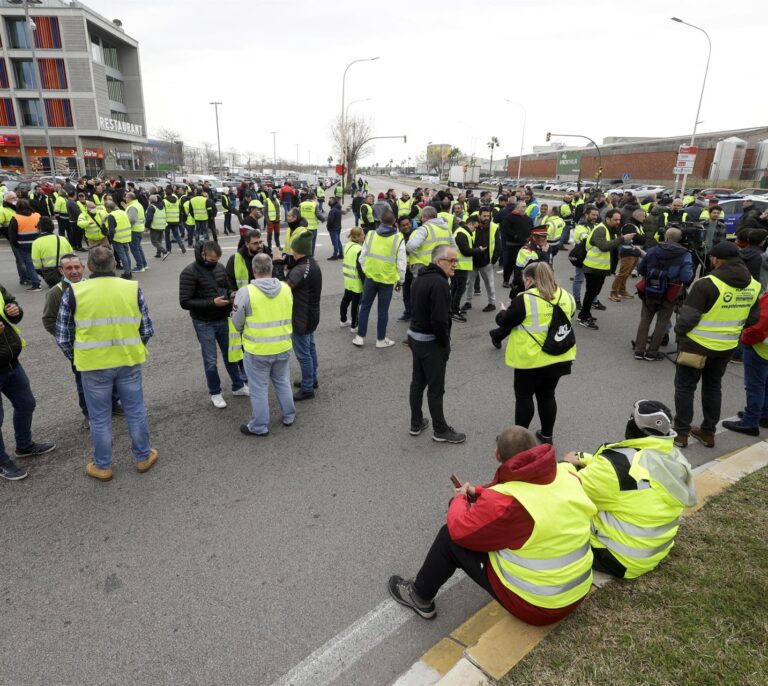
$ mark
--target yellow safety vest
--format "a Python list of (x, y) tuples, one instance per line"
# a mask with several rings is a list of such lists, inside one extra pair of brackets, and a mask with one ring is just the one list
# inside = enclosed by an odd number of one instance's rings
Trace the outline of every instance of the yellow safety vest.
[(208, 220), (208, 216), (207, 201), (205, 197), (201, 196), (194, 196), (189, 201), (189, 205), (191, 209), (192, 215), (195, 222), (202, 222)]
[(227, 318), (228, 326), (228, 351), (227, 358), (229, 363), (236, 363), (242, 361), (244, 356), (243, 347), (242, 333), (235, 328), (231, 316)]
[(437, 217), (443, 219), (446, 223), (451, 231), (452, 232), (454, 231), (454, 227), (455, 215), (449, 212), (439, 212)]
[(451, 229), (429, 221), (420, 227), (425, 229), (427, 233), (424, 241), (414, 254), (414, 262), (425, 266), (430, 264), (433, 250), (439, 245), (451, 245)]
[(575, 242), (578, 243), (585, 240), (589, 235), (592, 229), (586, 224), (579, 224), (581, 223), (575, 225), (573, 237)]
[(558, 464), (555, 481), (542, 485), (514, 481), (492, 486), (492, 490), (515, 498), (526, 510), (534, 521), (534, 527), (530, 537), (521, 548), (489, 551), (489, 560), (500, 582), (511, 591), (534, 606), (550, 609), (566, 607), (582, 599), (589, 592), (592, 581), (592, 565), (593, 557), (590, 545), (590, 518), (598, 511), (584, 492), (570, 465)]
[(165, 207), (166, 218), (167, 224), (178, 224), (180, 220), (180, 202), (178, 199), (174, 202), (169, 201), (168, 199), (164, 198), (163, 202)]
[(164, 231), (167, 226), (168, 222), (167, 222), (165, 209), (164, 207), (160, 208), (158, 206), (154, 206), (155, 208), (151, 225), (151, 229), (157, 231)]
[(78, 217), (77, 222), (77, 226), (84, 231), (84, 234), (87, 240), (94, 241), (98, 241), (103, 239), (104, 235), (96, 215), (92, 215), (87, 212), (81, 212)]
[(54, 205), (54, 210), (57, 215), (61, 215), (68, 216), (67, 205), (67, 197), (63, 194), (59, 194), (56, 198)]
[(547, 241), (554, 244), (560, 242), (565, 225), (565, 220), (560, 217), (551, 216), (544, 219), (543, 223), (547, 226)]
[(702, 278), (711, 280), (720, 293), (717, 300), (711, 309), (702, 314), (701, 318), (695, 327), (686, 334), (688, 338), (707, 349), (715, 351), (726, 351), (737, 347), (739, 339), (750, 310), (759, 296), (760, 290), (760, 283), (753, 278), (746, 288), (741, 289), (730, 286), (715, 276), (709, 275)]
[(186, 226), (193, 226), (195, 223), (195, 219), (192, 213), (190, 205), (190, 199), (186, 199), (182, 204), (185, 214), (185, 222), (184, 222)]
[(375, 222), (373, 213), (372, 206), (366, 203), (362, 203), (360, 210), (360, 220), (362, 225), (369, 228), (373, 226)]
[[(456, 270), (471, 271), (473, 268), (473, 256), (466, 256), (462, 254), (460, 249), (457, 250), (458, 256), (458, 262), (456, 266)], [(458, 234), (460, 233), (466, 235), (470, 251), (474, 245), (474, 233), (472, 233), (463, 227), (458, 227), (455, 233)]]
[(141, 314), (138, 303), (138, 282), (105, 276), (72, 284), (75, 306), (74, 317), (75, 323), (74, 364), (78, 371), (89, 371), (141, 364), (147, 359), (147, 350), (139, 335)]
[(300, 203), (300, 216), (305, 219), (306, 219), (308, 227), (307, 228), (311, 231), (317, 231), (319, 225), (319, 221), (316, 215), (316, 210), (317, 206), (315, 202), (307, 200)]
[(369, 233), (366, 237), (366, 254), (362, 266), (364, 274), (373, 281), (384, 284), (396, 284), (399, 280), (399, 273), (397, 267), (397, 256), (400, 245), (403, 239), (401, 234), (397, 233), (389, 236), (382, 236), (375, 231)]
[(607, 271), (610, 270), (610, 252), (603, 252), (597, 247), (592, 245), (591, 242), (593, 235), (596, 230), (601, 228), (605, 230), (606, 234), (606, 240), (610, 240), (610, 236), (607, 227), (602, 223), (598, 223), (589, 233), (586, 244), (587, 250), (587, 254), (583, 266), (588, 268)]
[(289, 228), (286, 235), (283, 250), (286, 254), (291, 255), (293, 254), (292, 248), (292, 244), (295, 239), (299, 236), (308, 231), (308, 227), (300, 226), (293, 230)]
[(316, 188), (316, 195), (318, 199), (318, 200), (323, 199), (324, 201), (325, 195), (325, 191), (322, 185), (318, 184)]
[(33, 265), (35, 269), (49, 268), (58, 266), (57, 257), (72, 252), (72, 247), (66, 238), (57, 236), (53, 234), (47, 234), (39, 237), (32, 244), (31, 254)]
[(115, 233), (112, 239), (115, 243), (130, 243), (131, 239), (131, 228), (130, 221), (127, 214), (124, 210), (116, 209), (111, 212), (111, 215), (115, 220)]
[(559, 214), (561, 218), (565, 219), (569, 219), (572, 215), (572, 211), (570, 205), (564, 202), (559, 207)]
[(522, 323), (512, 329), (508, 338), (505, 355), (506, 365), (516, 369), (530, 369), (543, 367), (562, 362), (575, 360), (578, 349), (575, 345), (562, 355), (555, 356), (545, 353), (542, 349), (552, 318), (554, 304), (558, 304), (570, 321), (576, 309), (572, 295), (561, 288), (557, 289), (551, 301), (544, 300), (536, 287), (515, 296), (524, 300), (526, 315)]
[(144, 233), (144, 223), (145, 215), (144, 208), (138, 200), (133, 200), (125, 206), (126, 215), (127, 217), (127, 210), (132, 207), (136, 209), (137, 216), (136, 217), (136, 223), (131, 227), (132, 231)]
[(97, 207), (102, 206), (104, 205), (103, 196), (95, 193), (92, 196), (92, 200)]
[(10, 326), (20, 338), (22, 348), (26, 347), (26, 342), (21, 333), (19, 328), (14, 324), (10, 322), (8, 316), (5, 312), (6, 303), (1, 293), (0, 295), (0, 316), (8, 326)]
[(280, 282), (280, 292), (274, 297), (270, 298), (251, 283), (247, 287), (250, 298), (251, 313), (246, 317), (245, 326), (243, 330), (243, 345), (245, 352), (254, 355), (273, 355), (292, 350), (292, 317), (293, 299), (291, 290), (285, 283)]
[(492, 220), (489, 225), (489, 244), (488, 249), (489, 253), (489, 257), (492, 261), (496, 245), (496, 237), (499, 226), (500, 225)]
[(234, 256), (234, 270), (236, 283), (238, 289), (248, 285), (250, 281), (249, 271), (245, 259), (239, 251), (237, 251)]
[(411, 211), (413, 204), (413, 198), (409, 198), (408, 200), (398, 199), (397, 202), (398, 213), (398, 217), (406, 217), (410, 216)]
[(540, 256), (529, 244), (525, 244), (518, 252), (515, 267), (521, 271), (531, 263), (540, 261)]
[(275, 198), (268, 198), (266, 202), (268, 218), (268, 221), (280, 221), (280, 205), (279, 201)]
[(362, 293), (363, 285), (357, 267), (357, 260), (361, 250), (361, 245), (353, 241), (348, 241), (344, 248), (342, 267), (344, 284), (345, 289), (355, 293)]

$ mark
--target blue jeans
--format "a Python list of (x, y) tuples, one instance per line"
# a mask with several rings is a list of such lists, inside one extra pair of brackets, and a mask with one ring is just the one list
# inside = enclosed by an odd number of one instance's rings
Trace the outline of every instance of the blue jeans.
[(143, 236), (143, 232), (136, 231), (132, 231), (131, 238), (130, 249), (136, 263), (137, 268), (143, 269), (148, 266), (141, 243)]
[(745, 425), (751, 427), (759, 426), (760, 419), (768, 418), (768, 361), (759, 355), (752, 346), (743, 346), (743, 358), (744, 380), (746, 392), (746, 405), (741, 422)]
[(292, 209), (293, 205), (292, 206), (292, 201), (285, 201), (282, 203), (283, 211), (283, 216), (287, 222), (287, 220), (288, 212)]
[(199, 240), (208, 240), (208, 223), (207, 219), (204, 221), (196, 221), (195, 226), (196, 235)]
[(29, 281), (29, 277), (24, 259), (21, 254), (21, 251), (16, 247), (12, 245), (11, 247), (14, 255), (20, 285), (26, 285)]
[(36, 287), (40, 285), (40, 278), (34, 268), (31, 255), (32, 246), (31, 243), (20, 243), (18, 246), (19, 256), (25, 268), (27, 279)]
[(231, 225), (232, 219), (232, 212), (226, 212), (224, 216), (224, 233), (228, 233), (232, 231)]
[(376, 282), (371, 279), (365, 279), (358, 320), (358, 335), (365, 339), (368, 326), (368, 321), (374, 298), (378, 297), (377, 341), (386, 339), (386, 331), (388, 323), (388, 311), (393, 292), (393, 285)]
[(86, 371), (80, 372), (88, 411), (92, 446), (94, 451), (94, 464), (103, 470), (112, 466), (112, 419), (113, 393), (116, 391), (122, 404), (127, 422), (133, 456), (136, 461), (144, 461), (149, 455), (151, 450), (147, 415), (143, 397), (142, 376), (142, 365), (123, 366), (101, 370)]
[(314, 386), (317, 382), (317, 373), (318, 365), (314, 333), (302, 334), (292, 333), (293, 348), (300, 367), (302, 376), (301, 383), (301, 392), (306, 393), (313, 392)]
[(572, 289), (572, 293), (575, 300), (580, 301), (581, 299), (581, 288), (584, 281), (584, 274), (582, 268), (576, 267)]
[(276, 396), (281, 409), (283, 423), (290, 424), (295, 420), (296, 412), (290, 380), (290, 350), (282, 353), (273, 355), (253, 355), (246, 352), (244, 356), (244, 364), (249, 386), (252, 416), (248, 424), (249, 430), (254, 433), (264, 433), (268, 431), (270, 418), (268, 394), (270, 380), (274, 388)]
[[(192, 247), (194, 243), (195, 239), (195, 224), (183, 224), (182, 227), (182, 231), (186, 230), (188, 247)], [(183, 239), (183, 232), (182, 237)]]
[[(12, 371), (0, 373), (0, 392), (9, 399), (13, 407), (13, 425), (17, 450), (27, 448), (32, 445), (31, 425), (33, 413), (36, 406), (36, 402), (31, 390), (28, 377), (20, 363)], [(11, 462), (11, 458), (6, 451), (1, 432), (0, 434), (0, 466)], [(0, 427), (4, 419), (4, 408), (0, 400)]]
[(329, 233), (332, 245), (333, 251), (333, 255), (339, 258), (343, 258), (343, 250), (341, 241), (340, 236), (340, 230), (329, 230)]
[(171, 236), (173, 236), (173, 241), (177, 243), (181, 247), (183, 247), (183, 234), (179, 235), (179, 224), (168, 224), (165, 230), (165, 241), (167, 252), (172, 252), (172, 245)]
[(128, 246), (131, 244), (114, 242), (112, 244), (113, 251), (116, 257), (120, 262), (124, 274), (130, 275), (131, 271), (131, 263), (130, 252)]
[[(74, 364), (71, 364), (71, 368), (75, 376), (76, 385), (78, 397), (78, 404), (84, 416), (88, 419), (88, 411), (82, 384), (82, 374), (76, 370)], [(116, 390), (113, 389), (112, 398), (112, 404), (113, 412), (118, 406), (119, 400), (120, 400)]]
[(221, 351), (226, 369), (232, 382), (232, 390), (237, 391), (245, 385), (245, 380), (238, 364), (228, 362), (229, 333), (227, 319), (209, 322), (192, 319), (192, 323), (200, 343), (208, 389), (211, 395), (219, 395), (222, 390), (217, 364), (217, 344)]

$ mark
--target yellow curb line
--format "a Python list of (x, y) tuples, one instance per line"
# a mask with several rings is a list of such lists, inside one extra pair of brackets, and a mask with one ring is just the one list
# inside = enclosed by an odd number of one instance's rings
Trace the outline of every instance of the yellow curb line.
[[(557, 624), (541, 627), (532, 626), (514, 618), (495, 599), (473, 615), (424, 654), (419, 661), (441, 676), (439, 680), (429, 679), (429, 685), (446, 686), (467, 683), (466, 679), (471, 674), (474, 683), (489, 683), (487, 677), (497, 680), (502, 678), (540, 642)], [(699, 511), (709, 498), (720, 493), (747, 475), (768, 464), (768, 441), (761, 441), (754, 444), (720, 456), (696, 470), (695, 479), (697, 498), (697, 504), (685, 511), (684, 516)], [(596, 573), (592, 592), (608, 583), (610, 577)]]

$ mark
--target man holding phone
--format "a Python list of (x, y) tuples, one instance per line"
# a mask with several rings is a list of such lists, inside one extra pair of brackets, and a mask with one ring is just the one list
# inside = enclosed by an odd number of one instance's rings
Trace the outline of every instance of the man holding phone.
[(201, 348), (206, 379), (212, 403), (218, 409), (226, 408), (227, 404), (222, 395), (221, 382), (217, 367), (217, 346), (221, 351), (226, 369), (231, 379), (233, 396), (249, 396), (245, 375), (240, 365), (228, 362), (229, 334), (229, 318), (235, 293), (229, 289), (226, 270), (220, 262), (221, 248), (216, 241), (202, 241), (195, 246), (195, 261), (182, 270), (179, 280), (179, 299), (181, 308), (189, 311)]

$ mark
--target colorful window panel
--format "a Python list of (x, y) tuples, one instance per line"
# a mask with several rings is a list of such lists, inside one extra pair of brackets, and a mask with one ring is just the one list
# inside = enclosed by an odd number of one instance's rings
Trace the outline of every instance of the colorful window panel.
[(63, 90), (67, 89), (67, 81), (64, 61), (60, 59), (42, 58), (38, 60), (42, 88), (52, 90)]
[(50, 127), (59, 128), (73, 128), (73, 119), (70, 101), (67, 99), (45, 99), (45, 106), (48, 123)]
[(59, 27), (59, 22), (57, 17), (43, 16), (33, 17), (36, 27), (34, 33), (35, 47), (39, 49), (62, 49), (61, 35)]
[(9, 98), (0, 98), (0, 127), (16, 127), (16, 119), (12, 100)]
[(6, 63), (4, 59), (0, 59), (0, 89), (9, 89), (9, 80)]

